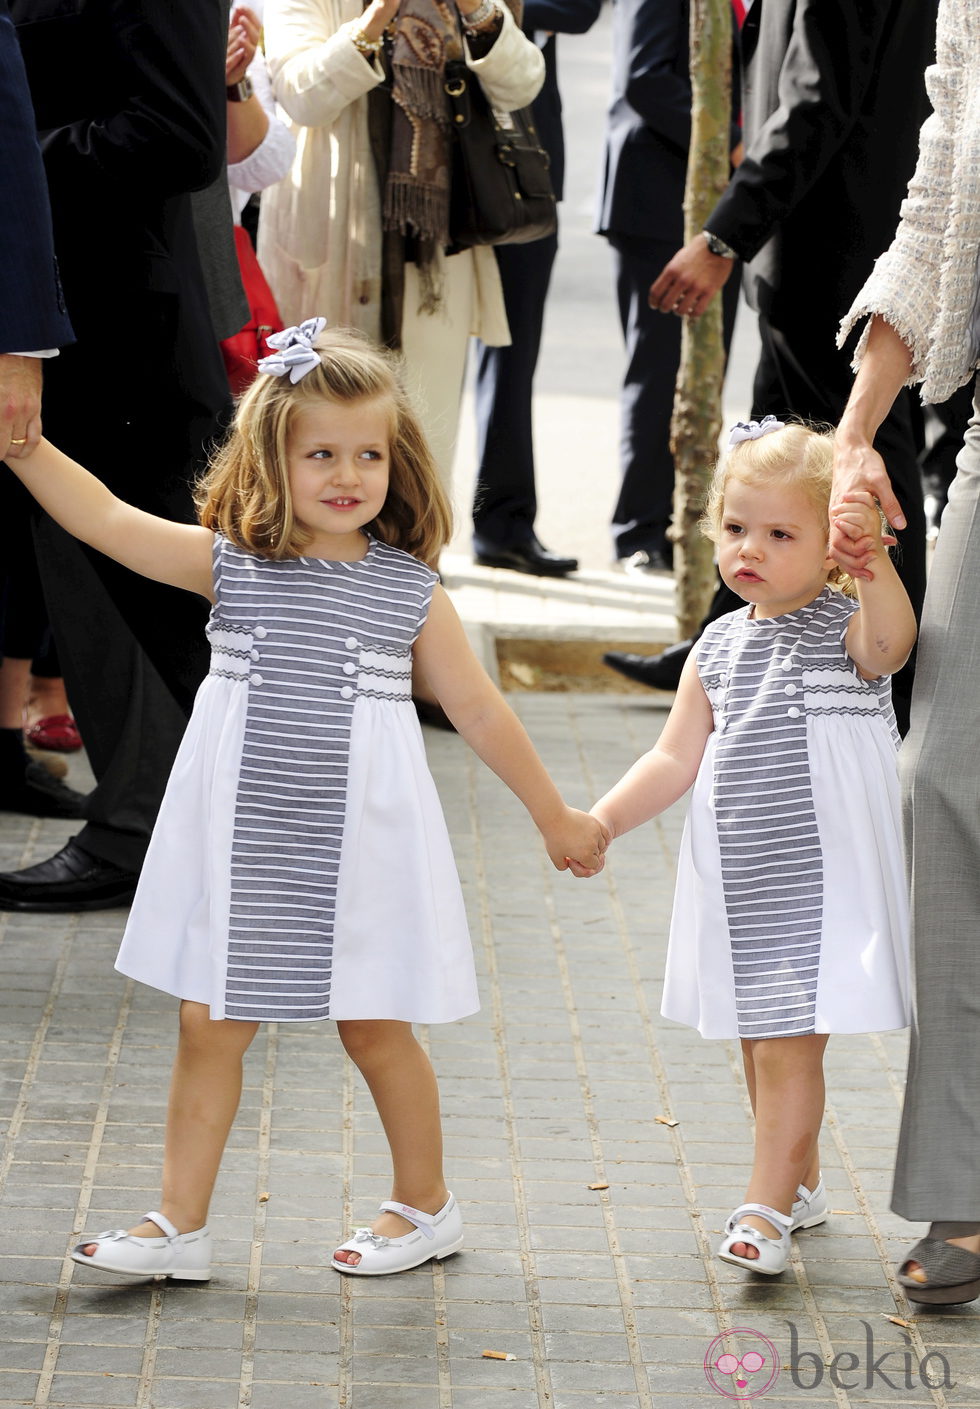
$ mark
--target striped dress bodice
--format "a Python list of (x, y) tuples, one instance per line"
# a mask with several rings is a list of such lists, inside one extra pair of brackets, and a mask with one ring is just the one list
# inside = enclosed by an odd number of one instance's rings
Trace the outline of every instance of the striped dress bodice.
[(368, 697), (411, 710), (411, 651), (427, 613), (437, 575), (410, 555), (371, 539), (366, 557), (355, 564), (306, 557), (275, 562), (249, 555), (219, 536), (215, 541), (215, 605), (208, 627), (213, 675), (239, 682), (248, 695), (233, 832), (225, 1012), (231, 1018), (306, 1019), (329, 1016), (335, 899), (345, 815), (351, 721), (358, 698)]

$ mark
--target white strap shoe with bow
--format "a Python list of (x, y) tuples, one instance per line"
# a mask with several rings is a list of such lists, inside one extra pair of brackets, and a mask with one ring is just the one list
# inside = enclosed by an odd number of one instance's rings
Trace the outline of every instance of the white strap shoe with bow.
[(392, 1201), (384, 1201), (379, 1209), (397, 1214), (415, 1225), (410, 1233), (394, 1238), (376, 1234), (369, 1228), (359, 1228), (338, 1250), (357, 1252), (361, 1260), (355, 1265), (332, 1258), (332, 1266), (338, 1271), (355, 1275), (385, 1275), (413, 1268), (433, 1258), (440, 1260), (458, 1251), (464, 1242), (462, 1217), (454, 1197), (451, 1193), (446, 1203), (436, 1214), (428, 1214), (409, 1206)]
[[(164, 1235), (160, 1238), (135, 1236), (124, 1230), (112, 1230), (84, 1239), (72, 1249), (70, 1256), (77, 1263), (117, 1274), (145, 1278), (161, 1276), (182, 1280), (205, 1281), (210, 1280), (211, 1236), (207, 1226), (182, 1235), (170, 1220), (156, 1210), (144, 1214), (144, 1220), (154, 1223)], [(91, 1256), (84, 1253), (83, 1249), (95, 1244), (96, 1250)]]
[[(726, 1222), (725, 1229), (726, 1235), (720, 1246), (718, 1255), (721, 1260), (767, 1275), (778, 1275), (786, 1269), (790, 1253), (790, 1233), (793, 1226), (792, 1217), (770, 1207), (755, 1203), (747, 1203), (735, 1209)], [(757, 1229), (740, 1221), (747, 1214), (759, 1216), (781, 1231), (778, 1238), (769, 1237)], [(735, 1254), (731, 1247), (739, 1241), (757, 1249), (759, 1256), (754, 1259)]]

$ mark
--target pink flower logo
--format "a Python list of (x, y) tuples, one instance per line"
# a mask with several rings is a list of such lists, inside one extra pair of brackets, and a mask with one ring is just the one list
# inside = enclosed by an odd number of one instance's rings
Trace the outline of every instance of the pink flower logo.
[(780, 1372), (780, 1362), (775, 1346), (764, 1335), (750, 1328), (735, 1328), (716, 1337), (709, 1346), (704, 1359), (705, 1374), (711, 1387), (721, 1395), (737, 1402), (746, 1402), (764, 1395), (775, 1384)]

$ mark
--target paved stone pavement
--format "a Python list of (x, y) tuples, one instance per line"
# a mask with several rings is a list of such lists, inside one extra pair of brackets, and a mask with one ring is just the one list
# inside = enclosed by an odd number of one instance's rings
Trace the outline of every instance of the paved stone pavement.
[[(782, 1368), (765, 1404), (980, 1404), (980, 1316), (975, 1308), (917, 1315), (906, 1329), (886, 1317), (910, 1315), (890, 1270), (911, 1232), (886, 1209), (905, 1052), (901, 1034), (832, 1040), (824, 1164), (834, 1212), (824, 1227), (798, 1235), (792, 1269), (774, 1281), (753, 1278), (712, 1258), (723, 1217), (742, 1197), (751, 1150), (736, 1046), (707, 1042), (657, 1016), (681, 806), (618, 844), (604, 876), (582, 883), (553, 871), (522, 808), (458, 739), (429, 731), (427, 742), (452, 829), (470, 912), (483, 998), (481, 1015), (428, 1034), (443, 1089), (450, 1182), (467, 1212), (467, 1249), (445, 1263), (376, 1282), (341, 1278), (327, 1267), (328, 1252), (351, 1222), (367, 1220), (387, 1190), (384, 1146), (365, 1090), (344, 1061), (330, 1024), (265, 1027), (248, 1055), (246, 1092), (214, 1202), (217, 1261), (210, 1285), (132, 1284), (73, 1266), (65, 1250), (81, 1233), (120, 1225), (156, 1203), (167, 1075), (175, 1037), (174, 1002), (124, 981), (111, 968), (123, 914), (2, 918), (0, 1074), (4, 1139), (0, 1159), (0, 1405), (170, 1409), (676, 1409), (716, 1401), (702, 1364), (718, 1332), (743, 1327), (774, 1342)], [(519, 695), (514, 701), (568, 798), (586, 804), (651, 741), (665, 716), (653, 696)], [(51, 853), (72, 828), (0, 814), (0, 865), (23, 864)], [(924, 1388), (917, 1367), (928, 1350), (945, 1355), (954, 1389)], [(940, 1383), (944, 1365), (933, 1356), (926, 1373)], [(729, 1342), (739, 1356), (751, 1345), (744, 1333)], [(867, 1336), (880, 1367), (868, 1375)]]

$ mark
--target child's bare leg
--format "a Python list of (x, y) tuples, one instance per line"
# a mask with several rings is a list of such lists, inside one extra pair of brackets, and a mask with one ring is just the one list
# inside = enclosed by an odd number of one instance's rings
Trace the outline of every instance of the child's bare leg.
[[(442, 1168), (442, 1137), (438, 1089), (431, 1063), (414, 1036), (410, 1023), (383, 1020), (338, 1021), (338, 1029), (345, 1049), (363, 1076), (374, 1099), (391, 1151), (393, 1170), (391, 1199), (427, 1213), (438, 1213), (449, 1197)], [(399, 1216), (385, 1211), (373, 1222), (373, 1232), (389, 1237), (400, 1237), (412, 1231), (414, 1225)], [(356, 1267), (361, 1255), (353, 1251), (337, 1250), (336, 1259)]]
[[(169, 1093), (160, 1211), (183, 1233), (204, 1227), (223, 1151), (240, 1101), (242, 1082), (242, 1059), (260, 1024), (232, 1019), (211, 1021), (208, 1006), (184, 1000), (180, 1008), (180, 1033)], [(128, 1231), (142, 1237), (163, 1236), (161, 1229), (146, 1221)], [(90, 1243), (81, 1250), (91, 1257), (98, 1250)]]
[[(799, 1183), (805, 1183), (815, 1165), (825, 1098), (823, 1057), (828, 1035), (816, 1034), (797, 1037), (752, 1040), (750, 1057), (755, 1091), (755, 1159), (745, 1201), (762, 1203), (789, 1215)], [(781, 1230), (753, 1214), (741, 1220), (768, 1236), (778, 1236)], [(732, 1247), (733, 1254), (752, 1260), (758, 1256), (758, 1249), (737, 1241)]]
[[(752, 1111), (756, 1114), (756, 1078), (753, 1057), (754, 1041), (742, 1038), (741, 1044), (744, 1074)], [(807, 1171), (800, 1182), (808, 1189), (813, 1190), (820, 1179), (820, 1168), (819, 1147), (815, 1146)]]

